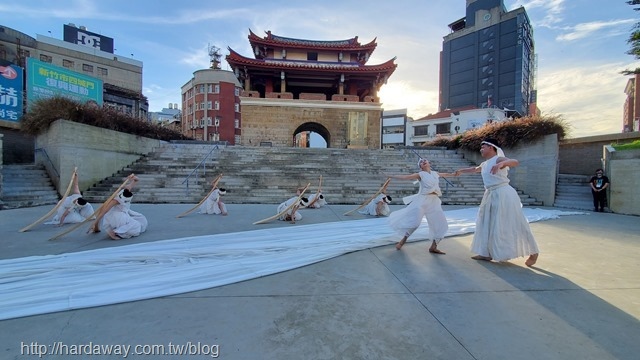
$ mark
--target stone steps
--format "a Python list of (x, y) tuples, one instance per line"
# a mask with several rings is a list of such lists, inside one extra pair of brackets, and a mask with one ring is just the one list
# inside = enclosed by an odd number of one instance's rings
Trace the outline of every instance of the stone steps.
[(21, 164), (17, 165), (3, 165), (2, 170), (2, 196), (0, 203), (0, 209), (9, 209), (38, 206), (44, 205), (57, 204), (60, 198), (47, 173), (43, 166), (32, 164)]
[(554, 206), (564, 208), (583, 210), (593, 210), (593, 202), (589, 182), (590, 176), (565, 174), (559, 174), (556, 189), (556, 194), (554, 202)]
[[(168, 144), (157, 151), (124, 168), (114, 176), (103, 181), (84, 192), (84, 197), (95, 203), (101, 202), (117, 188), (128, 174), (135, 173), (141, 178), (134, 201), (142, 203), (197, 203), (210, 191), (210, 180), (222, 172), (223, 177), (219, 185), (228, 191), (224, 198), (227, 203), (252, 203), (277, 204), (292, 196), (296, 188), (311, 183), (308, 194), (316, 193), (319, 175), (323, 176), (323, 193), (330, 204), (359, 204), (371, 196), (385, 180), (383, 173), (402, 174), (417, 172), (417, 154), (404, 150), (359, 150), (347, 149), (243, 147), (239, 146), (214, 148), (204, 145)], [(484, 192), (481, 176), (463, 176), (450, 179), (452, 186), (441, 180), (443, 204), (478, 205)], [(448, 172), (473, 165), (454, 151), (439, 149), (419, 150), (420, 155), (429, 159), (435, 171)], [(414, 194), (419, 187), (410, 181), (393, 180), (387, 191), (394, 199), (394, 203), (400, 204), (402, 197)], [(521, 195), (524, 204), (540, 205), (534, 199)], [(205, 169), (193, 170), (199, 164), (203, 164)], [(210, 153), (210, 158), (203, 160)]]

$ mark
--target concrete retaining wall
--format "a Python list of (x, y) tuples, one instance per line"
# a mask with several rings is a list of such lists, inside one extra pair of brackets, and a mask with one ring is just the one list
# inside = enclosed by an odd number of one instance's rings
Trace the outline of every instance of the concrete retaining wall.
[(640, 215), (640, 150), (628, 150), (616, 151), (612, 146), (606, 146), (604, 150), (605, 172), (606, 176), (610, 179), (610, 184), (608, 194), (608, 208), (615, 213), (633, 215)]
[(163, 141), (151, 139), (82, 124), (65, 120), (59, 120), (51, 124), (47, 132), (36, 137), (36, 163), (45, 165), (50, 176), (60, 195), (62, 195), (70, 181), (74, 167), (78, 168), (80, 190), (84, 191), (94, 184), (107, 177), (111, 176), (115, 173), (161, 145)]
[(626, 133), (611, 134), (561, 140), (559, 146), (559, 173), (564, 174), (587, 175), (592, 176), (597, 168), (604, 168), (603, 163), (603, 147), (607, 145), (629, 143), (634, 141), (640, 139), (640, 132), (630, 132)]
[[(509, 169), (510, 184), (515, 188), (543, 202), (544, 206), (553, 206), (557, 181), (559, 148), (556, 134), (546, 136), (538, 142), (531, 144), (521, 145), (511, 149), (503, 149), (506, 157), (517, 159), (521, 164), (517, 167)], [(466, 158), (479, 165), (484, 160), (481, 156), (479, 152), (474, 152), (461, 150)]]

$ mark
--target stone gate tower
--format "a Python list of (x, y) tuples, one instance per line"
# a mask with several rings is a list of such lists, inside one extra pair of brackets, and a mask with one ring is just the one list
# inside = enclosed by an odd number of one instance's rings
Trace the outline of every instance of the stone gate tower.
[(382, 110), (377, 93), (396, 69), (395, 58), (378, 65), (365, 65), (377, 45), (374, 40), (364, 45), (359, 43), (357, 37), (336, 41), (320, 41), (289, 38), (273, 35), (269, 30), (262, 39), (250, 30), (249, 39), (255, 58), (244, 57), (230, 48), (226, 60), (243, 87), (241, 95), (242, 128), (241, 145), (250, 146), (268, 145), (285, 147), (294, 146), (307, 147), (306, 134), (311, 131), (322, 136), (330, 148), (360, 148), (379, 149), (381, 140), (380, 125)]

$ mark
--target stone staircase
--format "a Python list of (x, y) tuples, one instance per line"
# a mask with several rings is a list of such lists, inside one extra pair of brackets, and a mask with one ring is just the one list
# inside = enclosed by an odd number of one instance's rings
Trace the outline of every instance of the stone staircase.
[(42, 165), (28, 164), (17, 164), (15, 165), (3, 165), (2, 170), (2, 196), (0, 204), (1, 209), (9, 209), (54, 204), (58, 202), (60, 198), (46, 171)]
[(589, 184), (590, 176), (565, 174), (559, 174), (558, 177), (556, 189), (556, 194), (554, 204), (555, 207), (583, 210), (593, 210), (593, 200)]
[[(140, 203), (197, 203), (209, 192), (211, 180), (219, 174), (224, 174), (219, 186), (226, 188), (225, 202), (238, 204), (242, 203), (277, 204), (294, 195), (297, 187), (311, 183), (308, 194), (316, 192), (320, 175), (323, 177), (322, 190), (329, 204), (360, 204), (376, 192), (385, 180), (383, 172), (391, 174), (405, 174), (417, 171), (417, 155), (409, 150), (373, 150), (306, 148), (243, 147), (239, 146), (214, 148), (211, 144), (172, 144), (165, 145), (84, 192), (84, 197), (95, 203), (103, 202), (121, 183), (128, 174), (136, 173), (140, 180), (134, 201)], [(444, 193), (442, 199), (444, 204), (475, 205), (480, 203), (484, 191), (480, 175), (467, 175), (449, 179), (451, 186), (441, 179), (441, 187)], [(472, 166), (468, 161), (454, 151), (438, 149), (426, 150), (420, 149), (419, 154), (431, 161), (433, 169), (440, 172), (451, 172), (458, 168)], [(402, 204), (401, 198), (415, 193), (418, 187), (410, 181), (393, 180), (386, 191), (393, 197), (395, 204)], [(521, 194), (523, 205), (541, 205), (537, 200)], [(195, 173), (194, 170), (199, 164), (203, 165)]]

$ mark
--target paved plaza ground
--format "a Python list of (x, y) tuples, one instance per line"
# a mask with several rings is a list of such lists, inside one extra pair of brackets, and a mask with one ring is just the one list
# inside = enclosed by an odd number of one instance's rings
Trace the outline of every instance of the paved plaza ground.
[[(391, 244), (350, 253), (289, 271), (201, 291), (132, 302), (4, 320), (0, 322), (0, 359), (37, 359), (40, 351), (105, 351), (104, 346), (126, 345), (113, 351), (128, 349), (128, 358), (197, 359), (530, 359), (637, 359), (640, 351), (640, 217), (588, 212), (581, 215), (570, 215), (530, 224), (542, 251), (536, 267), (526, 268), (522, 259), (499, 263), (470, 260), (469, 247), (473, 234), (445, 238), (439, 247), (448, 255), (429, 255), (426, 241), (409, 242), (400, 252)], [(47, 240), (65, 229), (43, 224), (23, 234), (17, 231), (45, 214), (51, 207), (37, 207), (0, 211), (0, 259), (65, 253), (192, 236), (299, 225), (276, 221), (258, 226), (251, 223), (274, 214), (276, 205), (229, 205), (229, 217), (192, 214), (178, 220), (174, 217), (192, 206), (187, 204), (133, 204), (132, 208), (148, 216), (149, 230), (136, 239), (110, 241), (105, 234), (85, 234), (81, 229), (54, 241)], [(362, 215), (343, 216), (353, 206), (331, 205), (317, 210), (303, 210), (304, 219), (299, 224), (308, 224), (363, 219)], [(97, 356), (46, 355), (46, 359), (118, 359), (126, 355)], [(183, 355), (141, 355), (161, 351), (183, 351)], [(445, 210), (461, 208), (446, 205)]]

